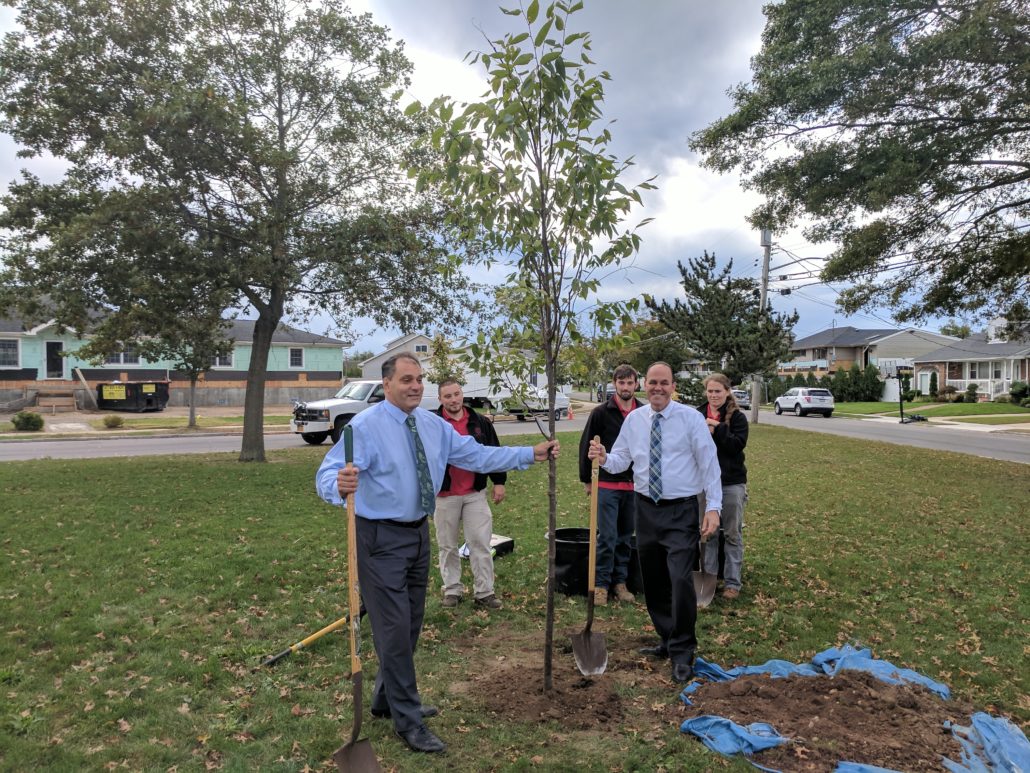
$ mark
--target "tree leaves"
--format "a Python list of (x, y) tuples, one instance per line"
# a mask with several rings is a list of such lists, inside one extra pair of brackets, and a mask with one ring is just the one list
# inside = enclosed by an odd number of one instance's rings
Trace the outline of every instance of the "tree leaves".
[(1030, 79), (1026, 78), (1028, 8), (1017, 0), (987, 3), (959, 0), (945, 8), (929, 0), (901, 5), (883, 0), (832, 0), (815, 6), (803, 0), (791, 0), (768, 7), (762, 50), (753, 61), (753, 81), (731, 90), (735, 111), (692, 136), (691, 143), (709, 167), (724, 172), (740, 168), (747, 186), (765, 195), (772, 205), (751, 215), (756, 226), (778, 229), (813, 218), (807, 237), (839, 244), (825, 268), (823, 279), (858, 283), (841, 295), (840, 306), (848, 312), (875, 305), (891, 306), (900, 320), (915, 320), (940, 312), (986, 317), (1020, 310), (1030, 294), (1030, 231), (1030, 120), (1024, 107), (1030, 100)]

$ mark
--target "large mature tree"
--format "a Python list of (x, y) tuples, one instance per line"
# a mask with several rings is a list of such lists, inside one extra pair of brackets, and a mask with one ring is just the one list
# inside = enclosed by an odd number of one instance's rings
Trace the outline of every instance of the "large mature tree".
[(749, 374), (770, 374), (789, 351), (792, 328), (799, 318), (796, 312), (790, 315), (773, 312), (770, 304), (762, 309), (758, 285), (754, 279), (732, 276), (732, 259), (721, 269), (717, 269), (716, 256), (705, 252), (701, 257), (688, 259), (688, 266), (678, 263), (686, 300), (660, 301), (646, 296), (645, 302), (659, 322), (677, 335), (695, 355), (722, 369), (733, 381), (738, 382)]
[[(560, 359), (564, 344), (581, 339), (578, 311), (598, 288), (598, 272), (632, 255), (640, 242), (637, 233), (622, 222), (649, 183), (630, 188), (622, 180), (631, 162), (617, 160), (608, 150), (610, 129), (599, 125), (607, 72), (591, 73), (590, 35), (567, 28), (568, 19), (583, 3), (554, 2), (542, 10), (538, 0), (533, 0), (524, 7), (502, 10), (519, 21), (520, 30), (489, 42), (488, 50), (470, 56), (486, 70), (490, 90), (481, 101), (457, 106), (447, 99), (436, 100), (430, 110), (440, 120), (430, 139), (441, 158), (440, 165), (418, 169), (420, 185), (439, 184), (452, 207), (454, 224), (468, 234), (474, 234), (510, 268), (504, 295), (505, 316), (491, 329), (483, 331), (469, 349), (473, 370), (492, 374), (545, 372), (547, 376), (550, 432), (554, 433), (553, 413)], [(545, 689), (552, 687), (557, 466), (551, 460), (549, 478), (549, 547), (544, 673)], [(625, 304), (593, 304), (587, 317), (603, 333), (627, 316)]]
[(751, 216), (755, 225), (780, 230), (798, 220), (811, 220), (810, 239), (838, 243), (821, 276), (826, 280), (850, 280), (855, 284), (840, 295), (845, 312), (876, 305), (890, 306), (900, 320), (917, 320), (929, 315), (961, 313), (988, 318), (1001, 312), (1025, 314), (1030, 284), (1030, 81), (1030, 5), (1021, 0), (786, 0), (767, 5), (762, 51), (752, 61), (753, 81), (730, 90), (735, 111), (692, 136), (708, 167), (724, 172), (740, 168), (747, 186), (766, 195), (769, 203)]
[(32, 155), (48, 153), (67, 161), (69, 171), (61, 182), (49, 185), (28, 174), (8, 190), (2, 224), (15, 235), (4, 244), (5, 272), (21, 287), (50, 294), (60, 323), (77, 326), (117, 314), (133, 303), (164, 304), (168, 317), (189, 312), (160, 297), (143, 297), (142, 288), (119, 286), (119, 262), (173, 281), (199, 276), (217, 295), (228, 289), (234, 307), (257, 315), (246, 397), (242, 460), (263, 460), (262, 418), (267, 361), (272, 335), (284, 316), (320, 308), (344, 320), (360, 314), (407, 329), (429, 319), (453, 321), (443, 313), (464, 283), (439, 226), (439, 210), (397, 173), (421, 128), (419, 115), (406, 116), (396, 107), (411, 68), (401, 49), (368, 15), (352, 15), (341, 0), (156, 0), (146, 3), (96, 3), (79, 0), (23, 0), (18, 4), (20, 31), (8, 35), (0, 52), (0, 90), (4, 96), (0, 125)]

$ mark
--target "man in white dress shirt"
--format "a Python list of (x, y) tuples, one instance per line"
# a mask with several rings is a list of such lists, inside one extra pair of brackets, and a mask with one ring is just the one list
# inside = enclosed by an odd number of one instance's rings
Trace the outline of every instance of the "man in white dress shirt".
[[(588, 458), (598, 458), (602, 467), (613, 474), (634, 466), (634, 489), (637, 494), (636, 525), (638, 553), (647, 609), (661, 640), (657, 646), (641, 649), (641, 653), (672, 661), (672, 680), (682, 683), (691, 680), (697, 643), (695, 630), (697, 609), (692, 573), (697, 563), (699, 538), (706, 540), (718, 532), (722, 502), (721, 475), (714, 443), (700, 412), (671, 400), (676, 385), (669, 364), (656, 361), (647, 371), (644, 385), (649, 404), (629, 413), (609, 454), (602, 445), (592, 442)], [(699, 527), (697, 495), (704, 491), (708, 508)]]

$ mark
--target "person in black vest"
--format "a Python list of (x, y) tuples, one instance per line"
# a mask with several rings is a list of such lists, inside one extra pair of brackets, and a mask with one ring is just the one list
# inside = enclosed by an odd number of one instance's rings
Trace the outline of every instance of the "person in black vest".
[[(628, 576), (635, 516), (635, 499), (632, 468), (615, 475), (603, 469), (599, 471), (598, 494), (598, 516), (595, 584), (595, 606), (605, 606), (611, 595), (621, 602), (632, 602), (636, 599), (626, 586)], [(628, 414), (643, 404), (634, 396), (638, 386), (638, 374), (632, 366), (624, 364), (617, 367), (612, 375), (615, 392), (612, 398), (593, 409), (590, 414), (580, 440), (580, 480), (584, 483), (587, 495), (591, 494), (591, 461), (588, 455), (590, 440), (597, 435), (607, 451), (611, 449)]]
[[(505, 497), (506, 472), (498, 472), (487, 474), (472, 472), (448, 464), (442, 487), (437, 496), (435, 522), (445, 607), (456, 607), (465, 593), (461, 580), (461, 561), (458, 551), (459, 526), (463, 529), (468, 549), (473, 581), (474, 606), (489, 609), (501, 609), (502, 603), (495, 594), (493, 557), (491, 548), (492, 514), (485, 493), (488, 476), (493, 483), (492, 498), (494, 504), (499, 504)], [(438, 394), (441, 405), (436, 412), (462, 436), (470, 436), (483, 445), (497, 447), (500, 443), (491, 422), (465, 406), (462, 387), (456, 380), (448, 379), (438, 385)]]
[[(722, 373), (712, 373), (703, 381), (708, 400), (697, 408), (705, 419), (716, 447), (721, 473), (723, 500), (720, 529), (724, 537), (723, 577), (725, 584), (722, 596), (727, 600), (736, 599), (740, 594), (743, 556), (742, 526), (747, 494), (746, 488), (747, 476), (744, 451), (748, 439), (749, 425), (744, 413), (739, 409), (733, 396), (729, 378)], [(704, 553), (704, 571), (713, 574), (718, 572), (719, 561), (718, 550), (709, 550)]]

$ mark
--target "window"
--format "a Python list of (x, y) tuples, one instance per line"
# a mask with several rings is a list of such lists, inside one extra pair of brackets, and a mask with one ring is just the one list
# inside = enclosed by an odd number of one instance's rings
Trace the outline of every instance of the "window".
[(104, 365), (138, 365), (140, 362), (140, 357), (135, 347), (127, 346), (125, 350), (107, 356), (104, 360)]
[(211, 368), (231, 368), (233, 365), (233, 356), (231, 352), (227, 355), (223, 355), (212, 357)]
[(992, 378), (997, 380), (1002, 378), (1002, 363), (999, 361), (994, 361), (991, 363), (992, 373)]
[(950, 380), (963, 380), (962, 369), (962, 363), (956, 362), (949, 362), (947, 365), (947, 378)]
[(289, 367), (294, 368), (304, 368), (304, 350), (301, 348), (289, 348)]
[(827, 359), (828, 353), (828, 348), (816, 348), (812, 350), (812, 359)]
[(417, 353), (428, 353), (428, 344), (416, 344), (413, 350)]
[(969, 362), (969, 379), (984, 379), (989, 378), (990, 370), (988, 362)]
[(19, 343), (17, 339), (2, 339), (0, 342), (0, 367), (5, 368), (17, 368), (19, 365)]

